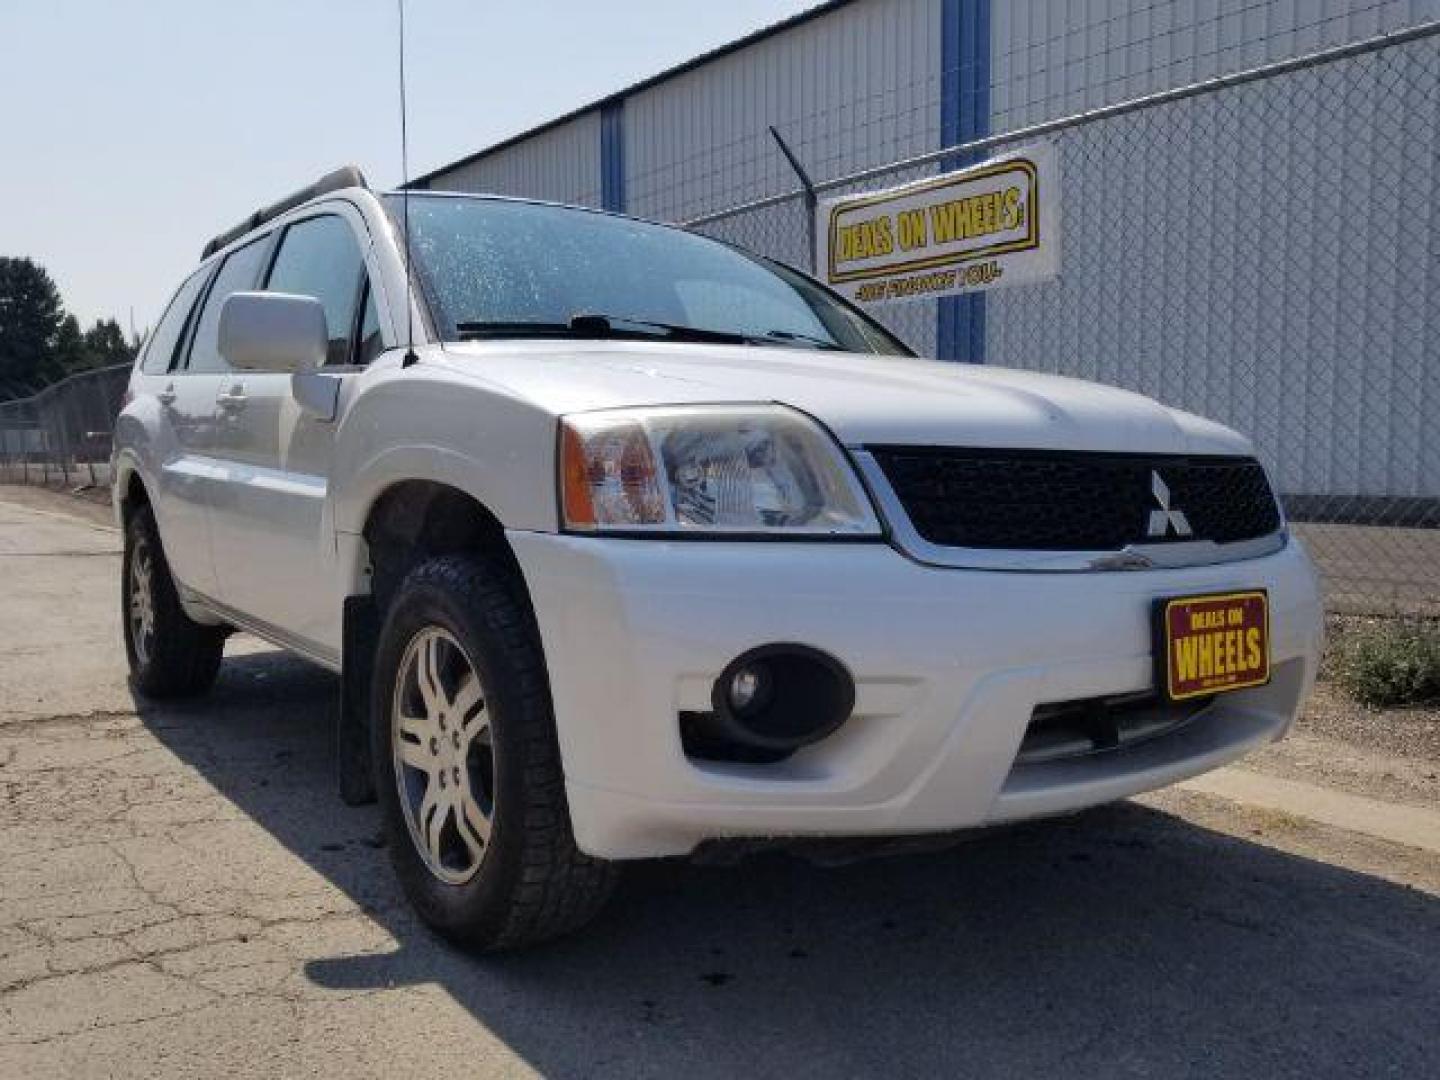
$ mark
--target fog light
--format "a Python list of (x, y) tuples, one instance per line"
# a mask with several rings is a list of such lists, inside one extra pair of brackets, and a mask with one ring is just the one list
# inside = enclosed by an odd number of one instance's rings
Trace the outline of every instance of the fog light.
[(745, 712), (762, 699), (768, 677), (765, 666), (758, 664), (743, 667), (733, 674), (728, 690), (729, 703), (732, 709), (738, 713)]
[(788, 752), (818, 741), (837, 730), (848, 718), (854, 705), (855, 689), (851, 675), (840, 662), (828, 654), (808, 646), (791, 643), (777, 643), (752, 649), (731, 661), (712, 685), (711, 701), (714, 712), (708, 715), (706, 738), (752, 749)]

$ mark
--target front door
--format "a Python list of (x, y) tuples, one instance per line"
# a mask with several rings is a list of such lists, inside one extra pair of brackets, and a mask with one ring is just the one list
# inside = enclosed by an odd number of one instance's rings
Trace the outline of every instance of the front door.
[[(212, 505), (214, 543), (221, 602), (253, 618), (276, 637), (323, 660), (338, 660), (340, 615), (332, 578), (336, 559), (334, 531), (324, 522), (335, 424), (302, 409), (292, 393), (290, 375), (232, 371), (220, 386), (217, 402), (217, 432), (227, 476)], [(367, 243), (362, 220), (347, 207), (336, 206), (290, 223), (282, 234), (265, 286), (267, 290), (316, 297), (324, 307), (329, 335), (327, 362), (321, 374), (339, 381), (340, 401), (380, 340), (366, 296), (369, 288), (361, 241)]]

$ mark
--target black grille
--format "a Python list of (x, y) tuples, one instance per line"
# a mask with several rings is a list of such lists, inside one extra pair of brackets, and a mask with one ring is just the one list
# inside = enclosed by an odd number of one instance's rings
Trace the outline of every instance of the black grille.
[[(1252, 459), (1231, 457), (1190, 457), (1033, 451), (879, 447), (870, 448), (918, 533), (928, 542), (942, 546), (1061, 551), (1118, 550), (1128, 545), (1199, 539), (1228, 543), (1265, 536), (1280, 528), (1277, 505), (1261, 466)], [(1159, 510), (1151, 473), (1158, 474), (1169, 492), (1170, 506), (1183, 512), (1193, 535), (1179, 537), (1171, 527), (1163, 538), (1149, 535), (1152, 511)]]

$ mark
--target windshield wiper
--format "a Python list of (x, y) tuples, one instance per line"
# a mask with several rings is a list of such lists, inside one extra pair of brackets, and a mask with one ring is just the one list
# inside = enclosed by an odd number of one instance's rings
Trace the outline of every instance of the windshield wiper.
[(630, 317), (581, 312), (572, 315), (567, 322), (529, 321), (464, 321), (455, 325), (461, 340), (496, 338), (551, 337), (571, 337), (583, 339), (662, 340), (741, 345), (771, 345), (795, 342), (830, 351), (845, 351), (843, 347), (833, 341), (796, 331), (776, 329), (758, 333), (746, 333), (697, 327)]
[(456, 324), (456, 330), (461, 340), (466, 340), (495, 337), (556, 336), (571, 336), (573, 332), (568, 324), (539, 321), (463, 321)]
[(833, 341), (796, 331), (782, 330), (767, 330), (762, 336), (753, 340), (771, 342), (779, 341), (783, 342), (790, 341), (802, 342), (813, 346), (818, 349), (834, 351), (845, 351), (844, 347)]
[(466, 321), (455, 324), (461, 340), (525, 337), (571, 337), (583, 339), (651, 339), (726, 344), (746, 344), (749, 339), (738, 333), (625, 317), (581, 312), (572, 315), (567, 322), (523, 321)]

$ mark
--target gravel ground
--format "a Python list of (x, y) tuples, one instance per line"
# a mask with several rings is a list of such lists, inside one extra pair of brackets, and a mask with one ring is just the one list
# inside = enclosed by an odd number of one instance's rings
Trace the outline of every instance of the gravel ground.
[(1286, 741), (1262, 749), (1245, 760), (1247, 768), (1277, 776), (1317, 783), (1349, 792), (1430, 809), (1440, 808), (1440, 712), (1432, 708), (1371, 710), (1355, 704), (1332, 685), (1321, 684)]
[(1371, 748), (1432, 765), (1440, 761), (1440, 708), (1434, 707), (1372, 709), (1357, 705), (1332, 684), (1321, 683), (1295, 732)]

